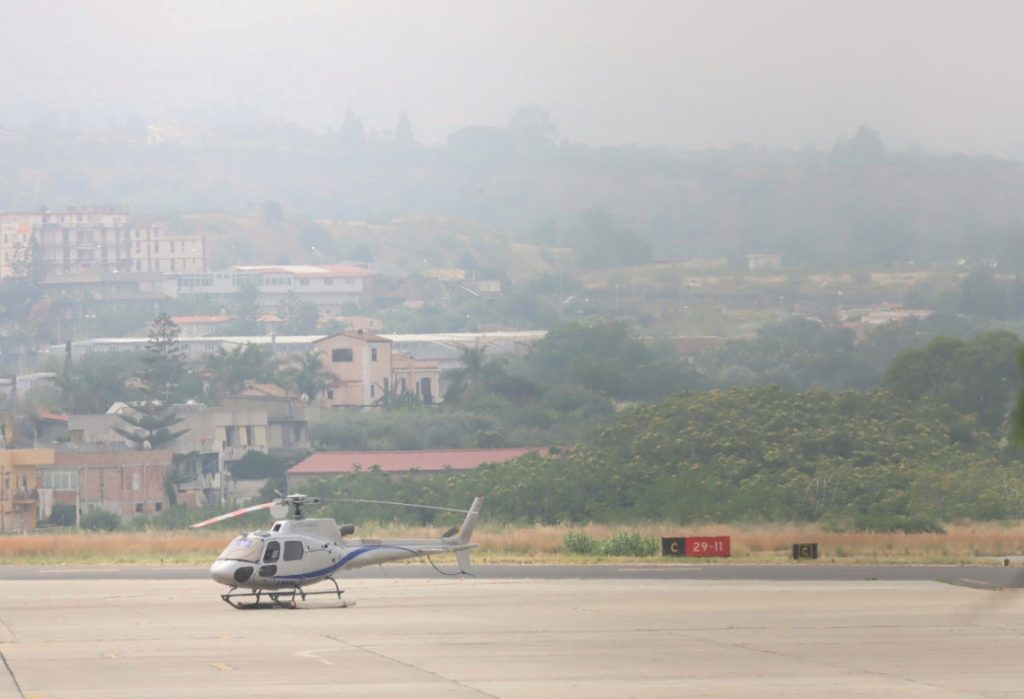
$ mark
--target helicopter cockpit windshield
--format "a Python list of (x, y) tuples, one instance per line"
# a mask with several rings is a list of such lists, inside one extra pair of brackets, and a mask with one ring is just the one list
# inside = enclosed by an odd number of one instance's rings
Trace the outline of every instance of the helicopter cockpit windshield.
[(217, 560), (237, 560), (258, 563), (262, 554), (263, 546), (263, 542), (260, 538), (245, 536), (238, 536), (222, 551)]

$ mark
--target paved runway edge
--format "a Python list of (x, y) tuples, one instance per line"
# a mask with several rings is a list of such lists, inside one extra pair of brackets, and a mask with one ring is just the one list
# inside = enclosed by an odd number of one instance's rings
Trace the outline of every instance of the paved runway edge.
[[(552, 580), (585, 579), (768, 581), (934, 581), (985, 589), (1024, 588), (1024, 568), (974, 565), (846, 565), (824, 564), (750, 565), (722, 564), (607, 564), (583, 565), (477, 565), (472, 569), (476, 577), (482, 579)], [(39, 565), (0, 565), (0, 580), (183, 580), (208, 578), (208, 566), (87, 565), (77, 564), (37, 566)], [(429, 565), (392, 565), (354, 571), (338, 579), (410, 579), (439, 577)]]

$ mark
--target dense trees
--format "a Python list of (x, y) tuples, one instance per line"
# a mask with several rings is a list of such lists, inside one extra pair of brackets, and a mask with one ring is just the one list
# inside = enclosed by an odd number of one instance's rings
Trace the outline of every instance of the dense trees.
[(982, 426), (993, 432), (1003, 431), (1013, 400), (1021, 387), (1021, 377), (1016, 364), (1021, 351), (1021, 341), (1017, 336), (1005, 331), (994, 331), (966, 340), (944, 337), (933, 340), (925, 348), (908, 350), (896, 358), (887, 371), (884, 384), (894, 395), (907, 401), (916, 402), (929, 398), (940, 401), (962, 412), (974, 415)]
[(410, 498), (457, 505), (478, 492), (488, 493), (488, 515), (500, 521), (624, 521), (668, 519), (681, 522), (706, 521), (817, 520), (839, 527), (921, 530), (955, 519), (999, 519), (1024, 517), (1024, 470), (1020, 461), (980, 431), (972, 418), (929, 400), (910, 405), (883, 391), (866, 394), (791, 393), (773, 386), (674, 395), (659, 404), (635, 407), (595, 434), (588, 444), (547, 456), (531, 455), (509, 464), (487, 465), (473, 472), (413, 475), (396, 482), (371, 471), (311, 487), (313, 493), (375, 494), (386, 499)]
[(116, 401), (129, 402), (140, 399), (143, 395), (130, 379), (141, 370), (143, 354), (139, 353), (90, 353), (68, 366), (57, 377), (63, 403), (63, 409), (70, 413), (92, 414), (105, 412)]
[(544, 339), (534, 344), (525, 358), (527, 376), (545, 384), (572, 384), (615, 400), (655, 400), (679, 391), (704, 387), (704, 379), (687, 363), (672, 358), (671, 350), (654, 346), (637, 338), (624, 322), (589, 324), (569, 323), (553, 328)]

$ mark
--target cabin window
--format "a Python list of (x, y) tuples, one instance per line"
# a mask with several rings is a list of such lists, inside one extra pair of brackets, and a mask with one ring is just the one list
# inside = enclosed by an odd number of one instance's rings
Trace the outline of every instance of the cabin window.
[(284, 547), (284, 561), (301, 560), (303, 555), (303, 544), (299, 541), (286, 541)]
[(276, 541), (270, 541), (267, 545), (263, 561), (266, 563), (274, 563), (280, 558), (280, 542)]

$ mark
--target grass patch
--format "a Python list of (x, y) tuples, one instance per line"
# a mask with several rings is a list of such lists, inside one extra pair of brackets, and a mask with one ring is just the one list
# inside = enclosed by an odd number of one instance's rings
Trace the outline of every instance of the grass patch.
[[(479, 562), (552, 563), (556, 562), (651, 561), (677, 562), (681, 559), (663, 559), (637, 547), (636, 541), (660, 541), (661, 536), (731, 535), (733, 560), (746, 563), (777, 563), (789, 561), (792, 544), (818, 542), (822, 561), (889, 563), (969, 563), (980, 557), (1000, 557), (1024, 554), (1024, 525), (976, 524), (948, 525), (943, 533), (833, 532), (816, 525), (773, 524), (759, 525), (717, 525), (685, 526), (654, 523), (625, 527), (619, 525), (553, 526), (480, 526), (473, 540), (481, 545), (473, 558)], [(73, 530), (52, 530), (44, 532), (0, 535), (0, 563), (88, 563), (201, 564), (211, 562), (232, 537), (233, 533), (151, 530), (128, 532), (81, 532)], [(359, 528), (356, 535), (377, 538), (438, 537), (437, 529), (389, 525), (366, 525)], [(609, 541), (629, 542), (631, 546), (603, 547), (598, 544)]]

